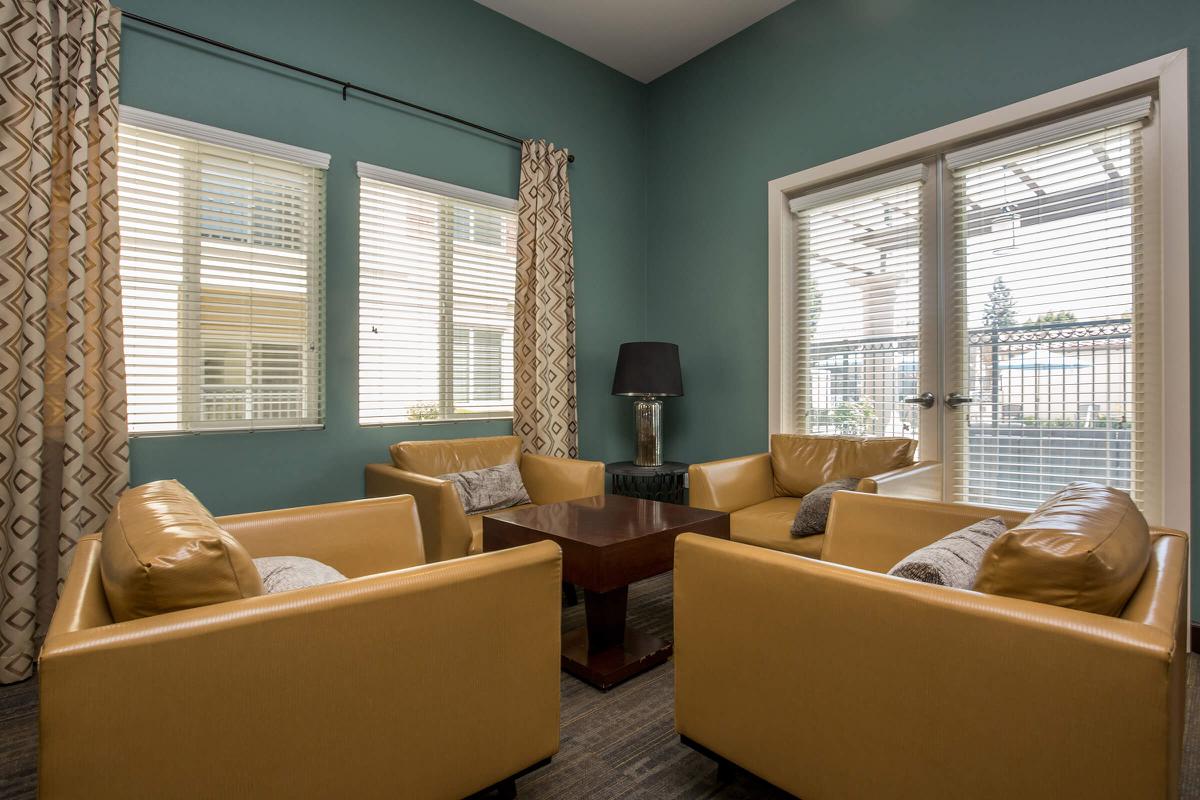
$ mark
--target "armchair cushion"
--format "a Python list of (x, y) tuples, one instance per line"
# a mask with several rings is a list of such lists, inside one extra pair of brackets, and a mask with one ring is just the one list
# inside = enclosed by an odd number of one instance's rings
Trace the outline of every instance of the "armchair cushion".
[(394, 465), (399, 469), (424, 475), (433, 476), (476, 470), (508, 463), (518, 464), (521, 459), (521, 442), (517, 436), (496, 436), (445, 440), (415, 441), (401, 442), (391, 445), (389, 449)]
[(177, 481), (165, 479), (130, 489), (121, 495), (102, 532), (101, 574), (107, 600), (115, 620), (122, 621), (261, 595), (263, 591), (261, 579), (248, 552), (237, 540), (218, 525), (204, 506)]
[(853, 476), (872, 476), (912, 464), (916, 442), (912, 439), (895, 437), (819, 436), (784, 434), (771, 435), (770, 456), (776, 495), (802, 497), (825, 483)]
[(834, 492), (842, 490), (854, 490), (861, 479), (855, 477), (831, 481), (818, 487), (803, 497), (798, 512), (793, 521), (790, 532), (795, 537), (817, 535), (825, 532)]
[(895, 565), (887, 574), (921, 582), (962, 589), (972, 589), (980, 566), (987, 551), (996, 538), (1006, 530), (1003, 519), (995, 516), (974, 523), (910, 554)]
[(730, 531), (732, 540), (813, 558), (819, 558), (825, 536), (821, 535), (794, 537), (790, 535), (790, 527), (800, 508), (801, 499), (794, 497), (778, 497), (732, 512), (730, 516)]
[(469, 514), (502, 509), (530, 502), (529, 495), (522, 481), (522, 476), (519, 468), (514, 462), (485, 468), (436, 476), (453, 484), (465, 512)]
[(980, 591), (1108, 615), (1119, 614), (1141, 579), (1150, 557), (1150, 535), (1146, 520), (1126, 492), (1094, 483), (1073, 482), (1050, 497), (1022, 522), (999, 537), (986, 554), (974, 588)]

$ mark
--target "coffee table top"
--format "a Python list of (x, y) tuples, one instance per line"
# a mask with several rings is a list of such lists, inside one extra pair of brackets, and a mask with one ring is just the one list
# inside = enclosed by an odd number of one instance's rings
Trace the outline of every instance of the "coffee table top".
[(503, 510), (486, 514), (485, 521), (489, 518), (540, 533), (561, 541), (566, 540), (597, 547), (616, 545), (643, 537), (696, 525), (703, 525), (725, 517), (725, 513), (617, 495), (603, 495), (526, 508)]

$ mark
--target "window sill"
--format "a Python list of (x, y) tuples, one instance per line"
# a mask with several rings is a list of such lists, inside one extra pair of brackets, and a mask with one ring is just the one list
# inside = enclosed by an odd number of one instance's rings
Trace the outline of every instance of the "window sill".
[(378, 428), (424, 426), (454, 425), (468, 423), (507, 421), (511, 422), (514, 417), (510, 414), (502, 416), (483, 416), (464, 418), (454, 418), (430, 420), (387, 421), (383, 422), (359, 422), (359, 428)]
[(269, 432), (294, 431), (309, 431), (324, 430), (326, 426), (322, 423), (315, 424), (272, 426), (240, 427), (209, 427), (186, 430), (128, 432), (129, 439), (144, 438), (179, 437), (214, 434), (247, 434)]

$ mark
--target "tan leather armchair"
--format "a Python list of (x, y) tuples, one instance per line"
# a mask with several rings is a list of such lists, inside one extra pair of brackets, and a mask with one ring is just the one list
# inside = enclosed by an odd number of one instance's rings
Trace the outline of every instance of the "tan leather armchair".
[(805, 494), (826, 482), (849, 477), (860, 478), (856, 491), (892, 495), (939, 498), (941, 490), (941, 465), (936, 462), (913, 463), (912, 455), (916, 445), (912, 439), (776, 434), (771, 437), (769, 452), (692, 465), (689, 469), (690, 501), (691, 506), (730, 513), (731, 540), (810, 557), (820, 557), (824, 536), (791, 537), (790, 529)]
[(45, 798), (294, 798), (367, 797), (460, 798), (494, 785), (548, 758), (558, 750), (561, 555), (549, 542), (442, 564), (424, 565), (420, 527), (412, 497), (402, 496), (218, 518), (217, 522), (254, 556), (303, 555), (332, 565), (351, 580), (303, 590), (260, 596), (114, 623), (100, 575), (101, 537), (93, 534), (80, 541), (40, 658), (40, 795)]
[(482, 552), (482, 514), (466, 514), (452, 483), (435, 476), (510, 463), (517, 463), (533, 506), (604, 494), (604, 463), (521, 453), (521, 440), (514, 436), (401, 442), (390, 447), (393, 464), (368, 464), (365, 470), (365, 493), (369, 498), (409, 493), (416, 499), (425, 539), (425, 550), (429, 561), (440, 561)]
[(836, 495), (821, 562), (687, 533), (677, 539), (675, 573), (676, 727), (686, 742), (748, 770), (804, 800), (855, 797), (890, 799), (969, 798), (975, 800), (1093, 798), (1178, 798), (1184, 710), (1188, 538), (1182, 532), (1152, 528), (1151, 560), (1122, 613), (1112, 617), (1023, 600), (918, 583), (884, 574), (906, 554), (980, 519), (999, 514), (1012, 526), (1024, 515), (1001, 510), (843, 492)]

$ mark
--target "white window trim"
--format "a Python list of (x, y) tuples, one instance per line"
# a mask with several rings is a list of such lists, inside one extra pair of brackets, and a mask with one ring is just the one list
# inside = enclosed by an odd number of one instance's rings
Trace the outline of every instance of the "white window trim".
[(365, 178), (450, 197), (469, 202), (500, 208), (507, 211), (516, 212), (518, 207), (517, 199), (470, 188), (359, 161), (357, 165), (357, 173), (360, 178)]
[(849, 199), (860, 194), (865, 194), (919, 181), (925, 180), (927, 169), (925, 164), (915, 164), (859, 180), (843, 183), (827, 189), (806, 193), (789, 201), (789, 207), (792, 212), (807, 210), (842, 200)]
[(1158, 90), (1162, 164), (1171, 166), (1161, 171), (1160, 196), (1161, 211), (1162, 303), (1165, 330), (1162, 351), (1162, 427), (1171, 434), (1162, 442), (1163, 523), (1173, 528), (1191, 530), (1191, 478), (1189, 304), (1188, 119), (1187, 50), (1180, 50), (923, 133), (775, 179), (768, 183), (769, 432), (780, 432), (785, 410), (782, 406), (784, 303), (791, 238), (790, 199), (807, 190), (897, 164), (921, 159), (972, 140), (1070, 112), (1134, 90)]
[(239, 149), (262, 155), (293, 161), (307, 166), (328, 170), (331, 158), (329, 154), (300, 147), (223, 129), (129, 106), (124, 104), (120, 108), (120, 121), (126, 124), (184, 137), (196, 139), (211, 144)]

